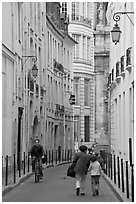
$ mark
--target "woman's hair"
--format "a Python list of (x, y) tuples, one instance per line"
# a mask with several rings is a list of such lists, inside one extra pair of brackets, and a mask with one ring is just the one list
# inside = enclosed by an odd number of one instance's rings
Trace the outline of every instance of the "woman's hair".
[(79, 149), (81, 152), (85, 152), (87, 150), (87, 146), (83, 145), (82, 144), (79, 148)]
[(96, 156), (92, 156), (91, 159), (92, 162), (95, 162), (96, 160)]

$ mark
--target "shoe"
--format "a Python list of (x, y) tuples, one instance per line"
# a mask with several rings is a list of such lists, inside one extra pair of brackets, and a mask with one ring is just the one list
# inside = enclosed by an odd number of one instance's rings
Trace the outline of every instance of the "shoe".
[(85, 195), (86, 194), (82, 192), (81, 195)]
[(93, 192), (92, 196), (96, 196), (95, 192), (94, 194)]
[(96, 191), (96, 195), (99, 195), (99, 192), (96, 188), (95, 193)]
[(80, 189), (81, 188), (76, 188), (76, 195), (79, 195)]

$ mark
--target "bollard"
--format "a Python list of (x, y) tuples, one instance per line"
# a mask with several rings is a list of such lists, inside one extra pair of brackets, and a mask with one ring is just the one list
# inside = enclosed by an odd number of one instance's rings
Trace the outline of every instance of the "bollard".
[(16, 183), (16, 166), (15, 153), (14, 156), (14, 183)]
[(134, 164), (131, 163), (131, 186), (132, 198), (132, 202), (134, 202)]
[(116, 156), (114, 154), (114, 183), (116, 183)]
[(50, 163), (50, 149), (49, 151), (49, 165)]
[(21, 159), (20, 154), (22, 153), (19, 153), (19, 177), (21, 177), (21, 160), (20, 157)]
[(52, 151), (52, 163), (53, 165), (54, 157), (53, 159), (54, 154), (53, 153), (53, 149)]
[(57, 163), (57, 149), (56, 151), (56, 165)]
[(24, 160), (23, 171), (24, 176), (25, 174), (25, 151), (24, 153)]
[(123, 163), (123, 159), (121, 159), (121, 172), (122, 184), (122, 192), (124, 192), (124, 174)]
[(111, 181), (112, 179), (113, 174), (112, 167), (113, 169), (112, 162), (112, 154), (110, 154), (111, 166)]
[(63, 158), (64, 154), (64, 150), (62, 150), (62, 163), (64, 160), (64, 156)]
[(126, 161), (126, 188), (127, 198), (129, 198), (129, 184), (128, 171), (128, 161)]
[(6, 155), (6, 171), (5, 184), (7, 187), (8, 183), (8, 155)]
[(106, 165), (106, 176), (108, 172), (107, 171), (107, 163), (108, 165), (107, 161), (108, 163), (107, 158), (107, 154), (105, 155)]
[(65, 150), (65, 162), (66, 160), (66, 148)]
[(29, 172), (29, 157), (30, 153), (28, 151), (28, 174)]
[(117, 162), (118, 174), (118, 186), (120, 189), (120, 168), (119, 157), (117, 157)]
[(46, 149), (46, 157), (47, 155), (46, 166), (48, 162), (48, 153)]
[(110, 162), (111, 164), (110, 158), (110, 154), (108, 152), (108, 175), (110, 178)]

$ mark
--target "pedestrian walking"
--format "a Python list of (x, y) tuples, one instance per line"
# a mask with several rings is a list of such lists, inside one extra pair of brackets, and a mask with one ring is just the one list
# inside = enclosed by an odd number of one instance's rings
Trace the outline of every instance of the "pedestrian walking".
[(99, 195), (99, 181), (101, 173), (101, 167), (100, 163), (96, 160), (96, 156), (93, 156), (91, 159), (92, 163), (91, 161), (88, 171), (89, 172), (90, 170), (91, 178), (92, 191), (92, 195), (94, 195), (92, 196)]
[(96, 159), (100, 164), (102, 169), (104, 169), (104, 161), (100, 154), (101, 153), (95, 153)]
[(83, 145), (82, 144), (79, 148), (80, 152), (76, 153), (73, 160), (73, 163), (75, 163), (75, 167), (76, 183), (76, 195), (79, 195), (81, 191), (81, 195), (85, 195), (84, 191), (85, 189), (85, 185), (87, 172), (90, 164), (90, 158), (88, 154), (87, 153), (87, 146)]

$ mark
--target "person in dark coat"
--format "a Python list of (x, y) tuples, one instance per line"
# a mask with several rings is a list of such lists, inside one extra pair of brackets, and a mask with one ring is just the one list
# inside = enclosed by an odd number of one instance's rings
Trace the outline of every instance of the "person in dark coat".
[(79, 195), (81, 190), (81, 195), (85, 195), (84, 191), (85, 189), (85, 185), (86, 177), (90, 163), (90, 158), (88, 154), (87, 153), (87, 146), (83, 145), (82, 144), (79, 148), (80, 152), (76, 153), (73, 160), (73, 163), (75, 163), (75, 167), (76, 179), (76, 195)]
[(42, 146), (40, 145), (39, 140), (37, 137), (34, 141), (35, 142), (33, 146), (31, 148), (30, 152), (32, 159), (32, 171), (35, 171), (35, 159), (37, 158), (40, 162), (40, 178), (44, 177), (43, 176), (42, 169), (42, 157), (44, 157), (44, 150)]

